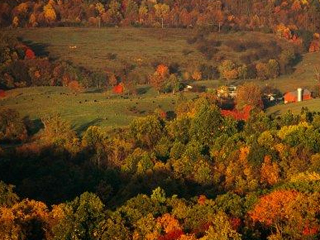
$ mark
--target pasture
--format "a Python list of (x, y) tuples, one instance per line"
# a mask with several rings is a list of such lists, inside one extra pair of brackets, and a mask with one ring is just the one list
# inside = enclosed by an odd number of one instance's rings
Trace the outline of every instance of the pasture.
[[(4, 99), (0, 100), (0, 111), (4, 108), (10, 108), (15, 109), (20, 113), (21, 117), (28, 117), (32, 120), (36, 121), (44, 117), (55, 114), (60, 114), (62, 118), (70, 122), (75, 130), (80, 133), (87, 129), (90, 125), (94, 125), (104, 127), (120, 127), (128, 125), (134, 118), (143, 116), (152, 113), (155, 109), (160, 108), (166, 111), (172, 111), (179, 102), (180, 95), (174, 95), (170, 94), (158, 95), (152, 89), (146, 94), (142, 96), (132, 97), (123, 97), (114, 95), (108, 92), (102, 92), (94, 90), (76, 94), (71, 92), (68, 88), (60, 87), (31, 87), (11, 90), (7, 92), (8, 96)], [(190, 98), (195, 97), (195, 94), (189, 93), (184, 96)]]
[[(14, 34), (33, 48), (38, 55), (43, 56), (47, 56), (54, 60), (61, 60), (68, 61), (77, 66), (81, 66), (93, 71), (104, 73), (108, 70), (118, 70), (131, 63), (136, 77), (143, 79), (154, 72), (155, 65), (160, 63), (173, 64), (178, 64), (180, 72), (187, 71), (191, 73), (195, 70), (202, 64), (217, 66), (224, 59), (230, 59), (240, 64), (240, 57), (254, 50), (249, 50), (243, 52), (236, 52), (226, 46), (227, 42), (235, 39), (240, 42), (252, 41), (252, 39), (261, 44), (275, 43), (284, 48), (290, 45), (287, 41), (280, 39), (273, 34), (267, 34), (256, 32), (240, 32), (225, 34), (209, 34), (209, 39), (221, 42), (221, 45), (217, 47), (218, 51), (211, 59), (207, 59), (197, 48), (197, 44), (189, 44), (187, 40), (197, 36), (196, 30), (188, 29), (120, 28), (37, 28), (33, 29), (23, 29), (7, 30), (10, 34)], [(316, 84), (314, 78), (315, 68), (320, 66), (320, 53), (309, 53), (302, 56), (302, 60), (296, 65), (295, 70), (292, 74), (282, 76), (278, 78), (264, 81), (256, 80), (251, 80), (258, 83), (262, 86), (271, 85), (283, 92), (291, 91), (299, 87), (305, 87), (310, 88)], [(235, 80), (233, 84), (240, 84), (243, 80)], [(205, 85), (212, 86), (211, 82), (206, 80)], [(220, 81), (220, 84), (229, 84), (229, 82)]]
[[(46, 56), (54, 60), (58, 59), (71, 62), (77, 66), (81, 66), (93, 71), (105, 72), (110, 69), (121, 69), (128, 63), (134, 66), (134, 70), (141, 75), (147, 75), (153, 72), (156, 64), (163, 63), (167, 65), (174, 64), (178, 65), (180, 72), (187, 71), (191, 73), (198, 68), (202, 64), (216, 66), (220, 64), (222, 60), (229, 59), (239, 64), (243, 63), (240, 58), (251, 53), (258, 53), (263, 47), (266, 52), (275, 44), (285, 49), (293, 46), (282, 39), (277, 38), (274, 34), (268, 34), (256, 32), (239, 32), (224, 34), (217, 33), (204, 35), (193, 29), (181, 29), (133, 28), (36, 28), (33, 29), (24, 29), (6, 30), (18, 37), (33, 49), (34, 49), (37, 55)], [(256, 46), (251, 46), (246, 49), (238, 51), (229, 46), (232, 43), (248, 43), (254, 39)], [(266, 60), (264, 54), (259, 53), (256, 57), (254, 61)], [(275, 58), (279, 52), (267, 52), (268, 58)], [(212, 46), (215, 48), (210, 59), (205, 53), (209, 52)]]
[(302, 107), (306, 107), (311, 111), (320, 112), (320, 99), (314, 99), (310, 100), (296, 103), (282, 104), (281, 104), (268, 108), (266, 111), (267, 114), (280, 115), (285, 113), (289, 111), (289, 109), (292, 113), (297, 114), (299, 114), (301, 111)]

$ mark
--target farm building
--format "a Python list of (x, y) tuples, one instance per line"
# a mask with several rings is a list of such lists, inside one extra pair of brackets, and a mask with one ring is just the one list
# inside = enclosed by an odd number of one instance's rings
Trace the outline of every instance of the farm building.
[(310, 90), (299, 88), (295, 91), (289, 92), (284, 95), (284, 103), (290, 103), (299, 102), (312, 99)]

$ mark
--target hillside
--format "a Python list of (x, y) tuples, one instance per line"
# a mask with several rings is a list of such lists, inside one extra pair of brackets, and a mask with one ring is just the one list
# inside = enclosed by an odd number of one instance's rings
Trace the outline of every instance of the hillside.
[(260, 86), (262, 87), (266, 85), (274, 86), (284, 93), (289, 91), (293, 91), (300, 87), (305, 88), (309, 88), (310, 90), (318, 83), (315, 79), (315, 69), (320, 67), (320, 53), (308, 53), (303, 55), (302, 61), (296, 65), (293, 73), (288, 75), (281, 76), (276, 79), (271, 79), (267, 81), (260, 81)]
[(300, 113), (302, 108), (307, 108), (311, 111), (320, 112), (320, 99), (312, 99), (314, 100), (310, 100), (297, 103), (283, 104), (271, 107), (267, 109), (266, 113), (269, 114), (280, 115), (285, 113), (290, 110), (291, 112), (295, 114), (299, 114)]
[[(303, 86), (313, 86), (313, 80), (314, 66), (320, 57), (318, 53), (311, 53), (301, 56), (300, 62), (296, 65), (294, 73), (283, 75), (273, 80), (264, 81), (256, 80), (256, 64), (281, 57), (279, 51), (291, 51), (298, 47), (287, 41), (272, 34), (253, 32), (241, 32), (225, 34), (213, 33), (207, 34), (204, 39), (202, 34), (192, 29), (161, 29), (139, 28), (107, 28), (101, 29), (79, 28), (41, 28), (37, 29), (28, 29), (6, 30), (8, 34), (16, 36), (35, 51), (36, 55), (42, 57), (47, 56), (52, 60), (67, 61), (76, 67), (80, 67), (99, 74), (100, 81), (106, 82), (106, 75), (113, 72), (118, 77), (118, 81), (123, 80), (123, 76), (129, 81), (142, 84), (146, 83), (158, 64), (168, 65), (170, 72), (181, 78), (188, 79), (193, 78), (193, 74), (199, 72), (203, 80), (219, 79), (218, 67), (225, 60), (232, 60), (239, 67), (245, 64), (248, 69), (248, 78), (252, 77), (254, 82), (261, 82), (261, 85), (272, 85), (284, 92), (289, 91), (298, 86), (303, 82)], [(240, 76), (234, 83), (241, 83)], [(231, 81), (227, 81), (220, 84), (229, 84)]]
[[(173, 64), (178, 64), (179, 71), (187, 71), (191, 72), (197, 70), (201, 64), (212, 65), (216, 66), (224, 59), (230, 59), (238, 63), (242, 63), (240, 57), (246, 53), (256, 51), (255, 48), (244, 51), (236, 51), (228, 46), (229, 42), (236, 39), (241, 42), (249, 42), (252, 38), (256, 42), (262, 45), (269, 43), (276, 44), (283, 48), (287, 48), (291, 46), (286, 40), (279, 38), (272, 34), (268, 34), (256, 32), (241, 32), (226, 34), (211, 33), (208, 37), (208, 42), (202, 42), (208, 45), (213, 44), (213, 39), (217, 45), (217, 50), (212, 58), (208, 58), (198, 50), (200, 44), (187, 43), (199, 34), (197, 30), (172, 28), (166, 29), (142, 28), (105, 28), (101, 29), (79, 28), (41, 28), (37, 29), (20, 29), (8, 32), (20, 38), (35, 51), (38, 55), (48, 56), (53, 59), (58, 59), (64, 61), (71, 61), (72, 63), (92, 70), (104, 72), (111, 69), (118, 69), (122, 67), (126, 64), (133, 64), (140, 74), (147, 73), (152, 73), (157, 63)], [(259, 55), (258, 60), (264, 57)]]

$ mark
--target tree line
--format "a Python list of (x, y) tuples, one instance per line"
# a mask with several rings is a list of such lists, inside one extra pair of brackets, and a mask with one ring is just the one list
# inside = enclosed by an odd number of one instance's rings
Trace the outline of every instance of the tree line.
[(172, 27), (212, 26), (218, 31), (225, 29), (267, 29), (271, 30), (278, 25), (282, 24), (288, 27), (292, 30), (296, 29), (304, 29), (313, 32), (319, 31), (319, 15), (320, 3), (316, 0), (281, 0), (277, 1), (239, 0), (233, 1), (229, 0), (217, 1), (203, 0), (181, 1), (164, 0), (162, 1), (138, 0), (69, 0), (29, 1), (25, 0), (13, 1), (6, 0), (1, 2), (1, 25), (28, 26), (69, 25), (67, 24), (86, 25), (114, 25), (159, 26), (163, 24)]

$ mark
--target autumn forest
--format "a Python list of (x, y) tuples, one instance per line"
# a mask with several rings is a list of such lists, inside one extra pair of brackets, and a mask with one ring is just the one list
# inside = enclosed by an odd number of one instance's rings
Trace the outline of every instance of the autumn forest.
[(10, 0), (1, 0), (0, 8), (0, 240), (260, 240), (320, 240), (320, 0)]

